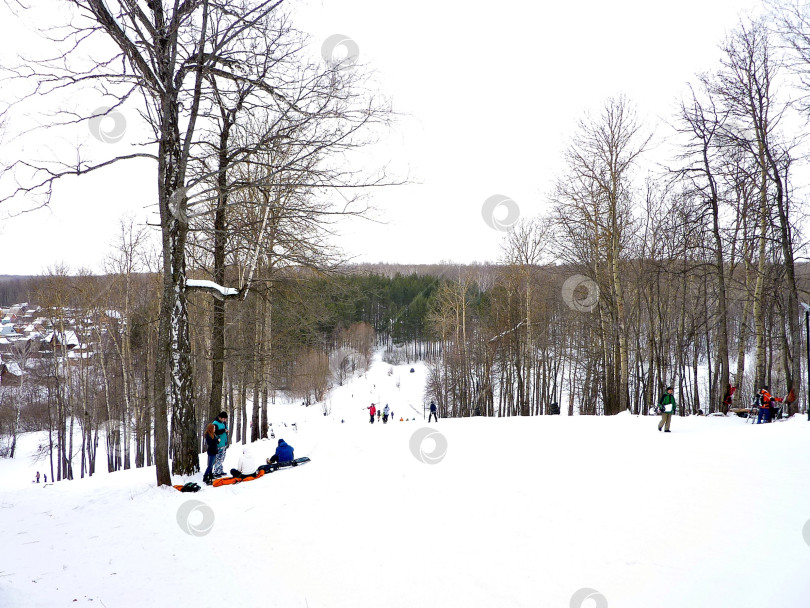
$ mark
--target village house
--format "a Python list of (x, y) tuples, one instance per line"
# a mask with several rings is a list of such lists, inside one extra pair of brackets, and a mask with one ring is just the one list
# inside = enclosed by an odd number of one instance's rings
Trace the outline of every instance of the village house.
[(44, 342), (54, 351), (63, 347), (69, 350), (71, 350), (81, 345), (81, 342), (74, 331), (70, 330), (64, 331), (66, 332), (53, 331), (45, 335)]
[(0, 359), (0, 387), (17, 387), (21, 386), (22, 382), (23, 373), (20, 367), (17, 363), (12, 361), (8, 362), (3, 362)]

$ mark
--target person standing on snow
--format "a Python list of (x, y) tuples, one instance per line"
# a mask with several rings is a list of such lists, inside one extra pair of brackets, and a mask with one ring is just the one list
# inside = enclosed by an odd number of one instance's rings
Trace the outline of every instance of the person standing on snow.
[(784, 401), (780, 398), (774, 397), (769, 393), (769, 388), (766, 384), (759, 393), (760, 406), (758, 411), (757, 424), (761, 423), (764, 418), (766, 423), (771, 422), (771, 418), (772, 408), (776, 408), (775, 403)]
[(213, 469), (218, 451), (218, 439), (216, 436), (216, 426), (212, 423), (207, 426), (204, 435), (206, 444), (207, 464), (203, 477), (203, 482), (210, 485), (213, 480)]
[(374, 422), (374, 418), (377, 410), (376, 409), (375, 404), (372, 403), (367, 409), (369, 409), (370, 413), (370, 423), (373, 424)]
[(376, 412), (377, 419), (378, 423), (381, 417), (382, 413), (382, 412), (379, 408)]
[(723, 403), (724, 411), (727, 411), (733, 404), (733, 396), (737, 388), (729, 384), (724, 397)]
[(668, 386), (666, 392), (659, 401), (659, 408), (661, 409), (662, 417), (657, 429), (660, 431), (665, 427), (665, 432), (670, 432), (670, 428), (671, 418), (677, 405), (673, 393), (673, 386)]
[(36, 483), (40, 483), (40, 473), (41, 472), (37, 471), (36, 476)]
[(431, 401), (430, 408), (430, 413), (428, 418), (428, 422), (430, 422), (432, 416), (435, 422), (437, 422), (437, 409), (436, 405), (434, 401)]
[(215, 427), (215, 433), (218, 438), (217, 449), (217, 453), (214, 465), (213, 477), (221, 477), (226, 475), (223, 468), (224, 461), (228, 444), (228, 430), (227, 421), (228, 417), (227, 412), (222, 411), (212, 423)]
[(757, 424), (761, 423), (764, 418), (766, 423), (770, 420), (770, 407), (771, 395), (769, 392), (769, 387), (765, 384), (758, 394), (758, 407)]
[(387, 423), (388, 418), (389, 416), (389, 412), (390, 412), (388, 404), (386, 404), (384, 409), (383, 412), (383, 423)]

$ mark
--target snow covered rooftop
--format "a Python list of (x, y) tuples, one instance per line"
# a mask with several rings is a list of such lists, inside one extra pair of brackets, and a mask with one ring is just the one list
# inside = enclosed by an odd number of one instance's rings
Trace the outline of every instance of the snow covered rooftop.
[(21, 376), (23, 372), (18, 363), (14, 361), (9, 361), (4, 363), (5, 369), (12, 374), (16, 376)]
[(45, 341), (51, 343), (63, 344), (69, 347), (72, 346), (77, 346), (81, 344), (81, 342), (74, 331), (70, 330), (65, 332), (63, 337), (61, 332), (49, 332), (45, 337)]

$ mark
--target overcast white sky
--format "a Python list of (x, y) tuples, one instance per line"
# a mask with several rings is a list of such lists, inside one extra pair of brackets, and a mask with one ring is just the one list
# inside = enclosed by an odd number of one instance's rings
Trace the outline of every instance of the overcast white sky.
[[(715, 68), (719, 53), (717, 47), (743, 11), (759, 10), (758, 0), (685, 0), (675, 3), (626, 0), (537, 3), (503, 0), (496, 3), (416, 0), (403, 4), (365, 0), (311, 0), (305, 3), (290, 2), (298, 28), (309, 32), (316, 48), (331, 34), (344, 34), (358, 45), (361, 63), (375, 70), (377, 80), (401, 117), (389, 137), (374, 149), (372, 162), (390, 161), (391, 169), (413, 181), (412, 185), (373, 191), (370, 200), (383, 224), (354, 220), (341, 225), (340, 245), (359, 261), (411, 263), (497, 261), (502, 233), (485, 224), (481, 211), (486, 198), (499, 193), (514, 199), (524, 217), (542, 212), (567, 140), (585, 110), (597, 108), (606, 97), (625, 94), (636, 103), (640, 114), (661, 138), (668, 132), (659, 122), (671, 116), (676, 100), (696, 72)], [(12, 218), (0, 207), (0, 274), (38, 274), (57, 262), (98, 271), (113, 242), (120, 218), (128, 213), (145, 223), (153, 203), (154, 166), (147, 162), (138, 162), (96, 178), (85, 178), (58, 185), (50, 208)], [(31, 32), (9, 18), (5, 8), (0, 9), (0, 60), (36, 41)], [(124, 139), (135, 136), (136, 128), (129, 124)], [(39, 153), (29, 145), (24, 153)]]

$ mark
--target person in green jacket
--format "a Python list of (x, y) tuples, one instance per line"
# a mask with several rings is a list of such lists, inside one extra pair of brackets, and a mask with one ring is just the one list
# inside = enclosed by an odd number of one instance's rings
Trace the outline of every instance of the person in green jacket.
[(675, 411), (677, 405), (673, 393), (673, 387), (669, 386), (659, 401), (659, 409), (661, 410), (662, 416), (661, 420), (658, 425), (658, 430), (661, 431), (665, 426), (665, 432), (670, 432), (671, 417)]
[(215, 428), (215, 434), (217, 437), (217, 453), (213, 469), (213, 477), (221, 477), (226, 475), (223, 465), (228, 445), (228, 412), (222, 411), (212, 423)]

